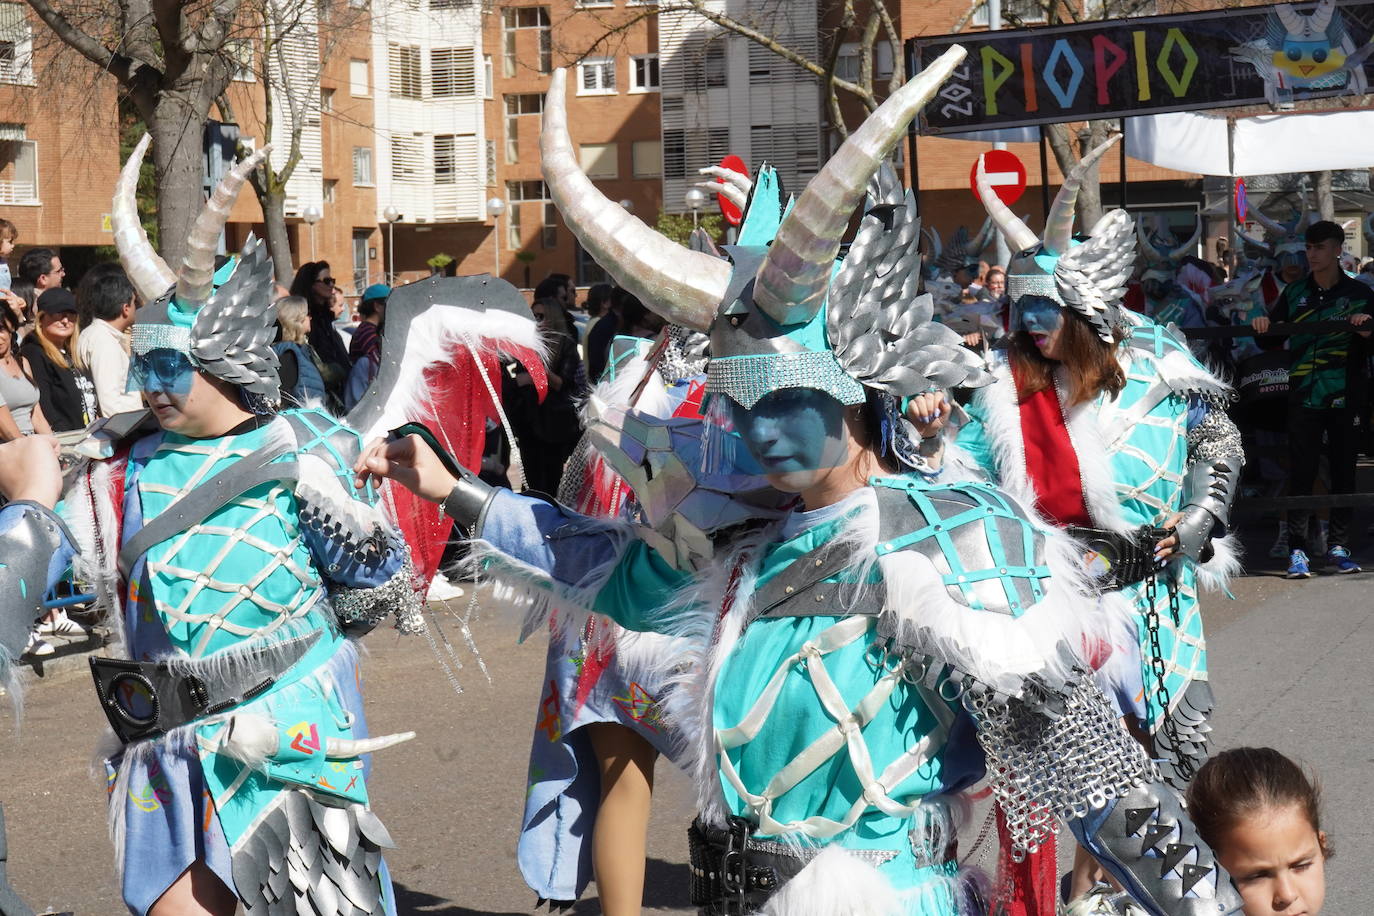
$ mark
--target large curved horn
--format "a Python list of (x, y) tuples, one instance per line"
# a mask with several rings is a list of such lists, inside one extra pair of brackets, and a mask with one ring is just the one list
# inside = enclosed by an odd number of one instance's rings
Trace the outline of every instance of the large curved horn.
[(417, 734), (413, 731), (361, 739), (327, 738), (325, 744), (326, 757), (330, 759), (346, 759), (376, 752), (413, 739)]
[(943, 245), (938, 231), (935, 227), (931, 226), (922, 229), (922, 233), (927, 237), (929, 243), (927, 252), (929, 256), (929, 260), (932, 264), (940, 258), (943, 250)]
[(1056, 196), (1046, 220), (1046, 226), (1043, 240), (1045, 253), (1060, 256), (1068, 250), (1072, 239), (1076, 200), (1084, 178), (1088, 172), (1109, 148), (1121, 139), (1121, 133), (1114, 133), (1105, 141), (1087, 153), (1070, 171)]
[(1312, 33), (1325, 33), (1334, 15), (1334, 5), (1327, 0), (1319, 2), (1308, 16), (1308, 23)]
[(976, 178), (975, 182), (981, 202), (1007, 240), (1013, 256), (1022, 251), (1034, 248), (1040, 243), (1040, 238), (997, 197), (986, 176), (984, 158), (980, 155), (977, 164)]
[(1266, 230), (1281, 237), (1290, 234), (1290, 227), (1283, 225), (1273, 218), (1266, 215), (1259, 207), (1255, 207), (1250, 211), (1256, 220), (1264, 226)]
[(864, 200), (868, 183), (904, 133), (907, 126), (965, 57), (965, 50), (956, 44), (895, 92), (855, 130), (806, 187), (784, 219), (755, 279), (754, 302), (771, 318), (784, 325), (808, 321), (817, 314), (827, 295), (834, 260), (854, 209)]
[(151, 246), (137, 212), (136, 191), (141, 165), (152, 137), (145, 133), (125, 164), (117, 182), (112, 204), (111, 220), (115, 244), (125, 271), (143, 301), (148, 304), (163, 296), (177, 281), (176, 275)]
[[(1256, 239), (1248, 235), (1239, 229), (1236, 229), (1235, 234), (1239, 240), (1257, 250), (1272, 256), (1273, 252), (1273, 247), (1267, 241)], [(1242, 248), (1242, 255), (1245, 253)]]
[(177, 297), (180, 302), (193, 306), (208, 300), (213, 290), (213, 279), (219, 238), (234, 202), (250, 173), (265, 159), (272, 149), (271, 144), (266, 144), (229, 170), (216, 188), (196, 219), (188, 238), (187, 251), (177, 278)]
[(581, 170), (568, 135), (565, 99), (566, 71), (560, 67), (554, 71), (546, 97), (540, 142), (543, 178), (566, 224), (595, 261), (608, 271), (622, 287), (638, 297), (646, 306), (670, 322), (701, 331), (709, 329), (730, 281), (731, 269), (726, 262), (676, 244), (656, 232), (599, 191)]
[(1204, 226), (1201, 214), (1198, 214), (1194, 233), (1186, 242), (1169, 252), (1169, 259), (1178, 261), (1187, 256), (1196, 254), (1198, 244), (1202, 236)]

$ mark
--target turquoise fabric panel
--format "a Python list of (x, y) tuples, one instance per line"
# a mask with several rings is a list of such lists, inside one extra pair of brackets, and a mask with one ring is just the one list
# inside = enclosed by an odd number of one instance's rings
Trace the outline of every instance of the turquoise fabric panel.
[[(174, 647), (201, 657), (238, 644), (242, 638), (219, 630), (201, 647), (208, 623), (177, 621), (163, 611), (167, 605), (197, 615), (219, 615), (236, 626), (256, 629), (270, 625), (282, 616), (274, 607), (292, 611), (315, 603), (323, 590), (307, 548), (300, 537), (295, 496), (289, 488), (268, 482), (252, 489), (210, 515), (198, 537), (177, 536), (154, 546), (146, 555), (150, 563), (172, 567), (164, 571), (150, 568), (149, 579), (162, 621)], [(175, 500), (175, 492), (189, 481), (209, 479), (266, 442), (265, 427), (235, 437), (213, 440), (220, 450), (207, 456), (200, 443), (168, 431), (136, 483), (144, 519), (154, 519)], [(233, 455), (222, 453), (231, 446)]]
[(592, 610), (610, 617), (626, 629), (641, 631), (665, 631), (671, 622), (664, 616), (664, 610), (678, 590), (687, 584), (692, 575), (674, 567), (643, 542), (635, 539), (629, 546), (594, 601)]

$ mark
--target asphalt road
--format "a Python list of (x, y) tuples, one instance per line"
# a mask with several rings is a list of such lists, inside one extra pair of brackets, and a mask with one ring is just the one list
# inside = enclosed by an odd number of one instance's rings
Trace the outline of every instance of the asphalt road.
[[(516, 625), (492, 605), (473, 629), (492, 677), (489, 686), (468, 655), (457, 676), (465, 690), (456, 695), (426, 642), (378, 632), (367, 639), (366, 688), (373, 733), (414, 729), (420, 738), (377, 755), (372, 800), (400, 846), (389, 858), (403, 912), (466, 916), (531, 913), (535, 902), (516, 871), (514, 848), (544, 656), (543, 639), (516, 645)], [(1364, 914), (1374, 894), (1374, 805), (1371, 800), (1374, 675), (1374, 603), (1369, 600), (1374, 573), (1296, 583), (1261, 573), (1237, 581), (1234, 601), (1214, 595), (1205, 604), (1213, 678), (1221, 708), (1215, 720), (1216, 746), (1269, 743), (1315, 767), (1324, 782), (1326, 818), (1338, 852), (1329, 867), (1328, 916)], [(4, 710), (0, 793), (9, 823), (11, 880), (33, 905), (85, 915), (123, 913), (105, 832), (103, 779), (91, 775), (92, 738), (101, 722), (84, 664), (66, 666), (31, 684), (20, 725)], [(661, 764), (650, 844), (646, 914), (687, 913), (672, 906), (686, 897), (685, 828), (692, 814), (686, 779), (667, 764)], [(597, 914), (595, 901), (582, 901), (574, 914)]]

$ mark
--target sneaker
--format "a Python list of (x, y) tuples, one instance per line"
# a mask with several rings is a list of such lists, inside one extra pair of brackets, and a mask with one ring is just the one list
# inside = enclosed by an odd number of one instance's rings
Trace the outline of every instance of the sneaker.
[(68, 617), (64, 611), (58, 611), (51, 620), (45, 620), (39, 623), (37, 630), (38, 635), (45, 637), (51, 636), (66, 639), (85, 639), (89, 637), (89, 632), (79, 624)]
[(1296, 549), (1291, 552), (1289, 566), (1285, 578), (1294, 579), (1303, 579), (1311, 577), (1308, 557), (1304, 551)]
[(443, 601), (452, 600), (462, 597), (465, 593), (463, 589), (449, 581), (442, 573), (436, 573), (427, 595), (427, 601)]
[(1336, 573), (1341, 574), (1362, 572), (1361, 566), (1353, 560), (1347, 548), (1339, 545), (1331, 545), (1325, 556), (1326, 562), (1335, 567)]
[(54, 647), (35, 633), (31, 632), (23, 654), (29, 656), (40, 657), (53, 655), (56, 652)]
[(1277, 538), (1269, 552), (1270, 559), (1281, 559), (1289, 555), (1289, 549), (1288, 532), (1286, 523), (1281, 522), (1279, 526), (1279, 532)]

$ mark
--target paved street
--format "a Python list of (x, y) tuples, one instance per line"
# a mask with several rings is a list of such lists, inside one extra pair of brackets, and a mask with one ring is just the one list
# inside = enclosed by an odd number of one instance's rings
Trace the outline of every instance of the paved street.
[[(515, 625), (491, 611), (474, 629), (492, 675), (491, 687), (472, 664), (458, 674), (466, 692), (456, 697), (425, 642), (384, 632), (368, 637), (367, 688), (374, 733), (415, 729), (420, 738), (378, 756), (373, 801), (401, 847), (390, 859), (403, 912), (464, 916), (531, 913), (534, 901), (518, 878), (513, 851), (523, 794), (525, 766), (544, 657), (543, 642), (514, 645)], [(1328, 916), (1355, 916), (1374, 898), (1374, 804), (1370, 800), (1374, 627), (1371, 574), (1293, 583), (1268, 575), (1254, 575), (1236, 583), (1236, 602), (1213, 596), (1206, 606), (1213, 675), (1221, 709), (1216, 721), (1217, 745), (1268, 744), (1308, 761), (1323, 777), (1328, 828), (1339, 853), (1329, 868)], [(91, 738), (100, 722), (83, 662), (69, 665), (30, 686), (23, 720), (17, 731), (6, 711), (0, 761), (10, 836), (10, 871), (14, 884), (37, 906), (73, 910), (80, 916), (121, 913), (104, 826), (103, 786), (90, 775)], [(691, 816), (686, 780), (663, 765), (652, 833), (647, 913), (685, 913), (668, 905), (685, 895), (685, 826)], [(595, 902), (582, 902), (573, 913), (596, 914)]]

